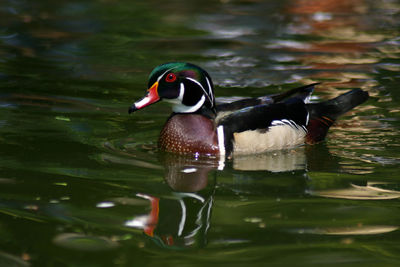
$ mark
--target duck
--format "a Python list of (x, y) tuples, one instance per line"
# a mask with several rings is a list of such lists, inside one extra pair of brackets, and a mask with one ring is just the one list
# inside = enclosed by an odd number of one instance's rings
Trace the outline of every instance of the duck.
[(163, 151), (179, 154), (190, 154), (198, 156), (211, 156), (223, 158), (231, 158), (235, 155), (255, 154), (278, 150), (288, 149), (307, 144), (314, 144), (324, 140), (329, 129), (338, 117), (366, 101), (369, 97), (368, 92), (361, 89), (354, 89), (344, 93), (332, 99), (315, 103), (308, 101), (317, 83), (302, 86), (280, 93), (256, 97), (249, 97), (227, 103), (217, 104), (214, 94), (214, 86), (210, 75), (202, 68), (192, 63), (180, 62), (169, 62), (158, 66), (150, 73), (148, 81), (148, 89), (144, 97), (133, 103), (128, 110), (130, 114), (163, 100), (172, 103), (172, 112), (161, 131), (158, 141), (158, 148)]

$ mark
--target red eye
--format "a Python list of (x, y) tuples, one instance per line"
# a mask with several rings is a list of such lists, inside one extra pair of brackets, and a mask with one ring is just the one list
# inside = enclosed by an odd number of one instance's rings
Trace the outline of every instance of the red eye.
[(177, 78), (177, 76), (173, 73), (169, 73), (166, 77), (166, 79), (165, 77), (166, 82), (174, 82)]

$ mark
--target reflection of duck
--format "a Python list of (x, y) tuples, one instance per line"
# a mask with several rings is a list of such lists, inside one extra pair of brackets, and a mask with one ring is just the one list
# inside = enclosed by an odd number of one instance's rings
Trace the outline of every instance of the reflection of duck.
[[(165, 153), (162, 157), (163, 164), (165, 168), (165, 178), (169, 186), (176, 191), (192, 192), (196, 192), (206, 187), (210, 171), (218, 169), (223, 170), (225, 166), (225, 162), (214, 158), (210, 158), (200, 157), (196, 158), (186, 155), (177, 155), (170, 153)], [(306, 170), (307, 158), (305, 147), (299, 147), (294, 149), (276, 151), (259, 154), (243, 155), (236, 156), (232, 161), (232, 166), (234, 170), (253, 171), (259, 171), (261, 170), (273, 172), (282, 172), (298, 170)]]
[(159, 245), (163, 247), (173, 248), (200, 247), (206, 245), (206, 235), (209, 228), (215, 185), (215, 178), (213, 183), (209, 183), (209, 172), (217, 168), (219, 161), (213, 162), (208, 160), (194, 159), (190, 157), (177, 156), (171, 158), (168, 154), (161, 158), (166, 170), (165, 180), (174, 191), (167, 195), (161, 196), (152, 196), (148, 194), (137, 194), (138, 197), (148, 200), (150, 203), (150, 212), (144, 215), (136, 216), (124, 224), (127, 226), (142, 229), (144, 233)]
[(304, 147), (299, 147), (295, 149), (275, 151), (267, 153), (252, 155), (245, 155), (233, 158), (233, 168), (237, 170), (255, 171), (260, 170), (265, 170), (273, 172), (282, 172), (298, 170), (305, 170), (307, 161), (306, 155)]
[(194, 158), (186, 155), (177, 155), (170, 153), (162, 153), (160, 159), (165, 169), (165, 179), (168, 184), (174, 191), (183, 192), (198, 192), (207, 187), (210, 171), (223, 168), (223, 164), (215, 158)]
[[(167, 183), (174, 192), (166, 196), (158, 197), (145, 194), (137, 194), (138, 197), (148, 200), (150, 203), (150, 210), (147, 214), (135, 217), (125, 222), (126, 226), (142, 229), (145, 234), (160, 246), (170, 248), (174, 248), (201, 247), (206, 245), (206, 236), (209, 229), (215, 184), (215, 170), (221, 169), (221, 162), (216, 158), (196, 158), (186, 155), (177, 155), (170, 153), (161, 154), (160, 159), (165, 168), (165, 179)], [(288, 151), (281, 151), (259, 155), (250, 155), (234, 158), (233, 164), (235, 168), (243, 170), (251, 170), (290, 171), (305, 168), (305, 160), (306, 158), (304, 148), (297, 148), (299, 149)], [(209, 180), (214, 180), (210, 184)]]
[(173, 108), (174, 112), (168, 120), (161, 133), (159, 140), (159, 145), (162, 150), (183, 154), (202, 154), (226, 156), (230, 157), (233, 154), (251, 154), (293, 147), (303, 144), (304, 142), (313, 143), (323, 140), (330, 126), (339, 116), (365, 101), (369, 94), (361, 90), (354, 90), (325, 102), (310, 104), (305, 104), (305, 100), (312, 92), (314, 85), (304, 86), (281, 94), (256, 98), (250, 98), (216, 106), (214, 96), (213, 87), (210, 76), (200, 67), (187, 63), (168, 63), (156, 67), (151, 74), (149, 80), (149, 89), (146, 96), (132, 105), (129, 112), (133, 112), (164, 99), (170, 100), (174, 104)]
[(211, 214), (211, 210), (213, 202), (213, 194), (204, 197), (197, 193), (192, 193), (174, 192), (167, 197), (160, 198), (143, 194), (138, 194), (136, 196), (149, 200), (151, 209), (149, 213), (145, 215), (135, 217), (125, 222), (125, 226), (142, 229), (144, 233), (159, 245), (163, 247), (175, 248), (196, 247), (203, 247), (206, 243), (206, 235), (209, 228)]
[[(150, 203), (150, 210), (147, 214), (135, 217), (125, 223), (126, 226), (142, 229), (145, 234), (159, 246), (167, 248), (179, 249), (205, 246), (207, 242), (207, 233), (210, 226), (211, 215), (216, 178), (216, 170), (225, 167), (218, 158), (202, 157), (193, 157), (189, 155), (178, 155), (171, 153), (160, 153), (160, 160), (165, 168), (165, 179), (167, 183), (174, 192), (166, 196), (157, 197), (146, 194), (137, 194), (139, 198), (147, 199)], [(232, 163), (234, 168), (240, 170), (266, 170), (274, 172), (281, 172), (306, 169), (306, 151), (303, 146), (293, 150), (271, 152), (257, 155), (248, 155), (235, 157)]]

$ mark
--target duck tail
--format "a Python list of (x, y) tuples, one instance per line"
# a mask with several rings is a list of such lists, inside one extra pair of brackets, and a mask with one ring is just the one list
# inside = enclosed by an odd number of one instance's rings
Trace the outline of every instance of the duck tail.
[(313, 91), (315, 86), (319, 84), (320, 83), (314, 83), (312, 84), (311, 84), (296, 88), (278, 94), (272, 95), (271, 96), (275, 103), (280, 102), (290, 97), (291, 98), (299, 98), (306, 102), (308, 102), (308, 98), (309, 98)]
[(307, 127), (308, 132), (306, 138), (306, 143), (313, 144), (322, 141), (325, 137), (330, 127), (338, 117), (349, 111), (355, 107), (363, 103), (367, 100), (369, 96), (368, 92), (364, 91), (360, 89), (354, 89), (339, 96), (333, 99), (324, 102), (307, 104), (306, 106), (309, 112), (309, 121)]

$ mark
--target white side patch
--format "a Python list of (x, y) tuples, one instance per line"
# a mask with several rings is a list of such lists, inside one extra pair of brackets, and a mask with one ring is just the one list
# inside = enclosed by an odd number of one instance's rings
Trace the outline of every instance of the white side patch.
[(225, 152), (224, 131), (223, 127), (222, 125), (217, 127), (217, 131), (218, 143), (220, 154), (221, 157), (225, 156)]
[(222, 125), (220, 126), (218, 126), (217, 129), (218, 145), (220, 153), (220, 158), (218, 164), (218, 170), (223, 170), (225, 166), (225, 153), (226, 155), (224, 140), (224, 130)]
[(294, 123), (293, 121), (285, 120), (279, 121), (277, 120), (272, 122), (270, 128), (265, 132), (261, 132), (257, 130), (251, 130), (238, 133), (234, 133), (234, 154), (245, 154), (260, 153), (268, 151), (284, 149), (294, 147), (303, 144), (307, 132), (305, 128)]

